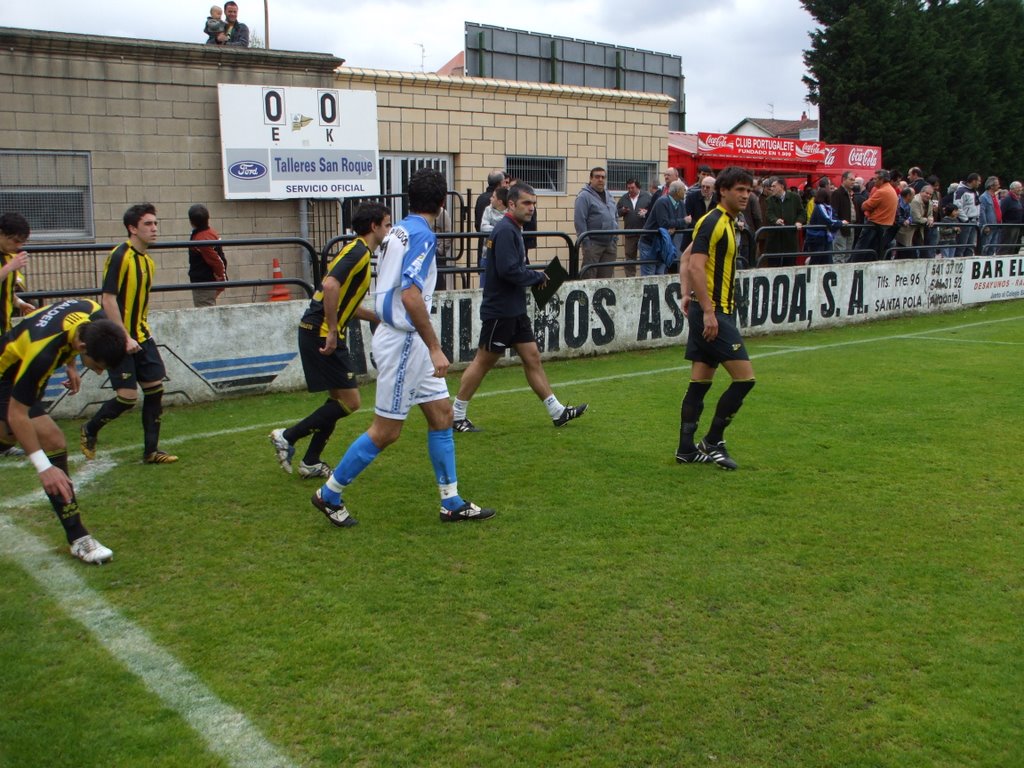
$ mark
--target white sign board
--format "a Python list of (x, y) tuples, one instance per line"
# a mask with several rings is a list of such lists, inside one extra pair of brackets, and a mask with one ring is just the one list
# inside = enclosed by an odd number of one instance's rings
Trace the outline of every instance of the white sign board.
[(218, 84), (218, 90), (225, 199), (339, 198), (379, 194), (377, 104), (375, 92), (332, 89)]
[(1024, 257), (1015, 254), (1004, 256), (975, 256), (965, 260), (966, 270), (963, 276), (963, 303), (973, 303), (1024, 298)]

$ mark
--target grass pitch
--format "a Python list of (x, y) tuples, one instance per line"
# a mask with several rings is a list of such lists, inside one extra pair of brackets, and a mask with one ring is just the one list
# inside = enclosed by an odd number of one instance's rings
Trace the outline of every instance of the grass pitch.
[[(494, 521), (442, 526), (420, 415), (345, 494), (359, 527), (335, 530), (307, 501), (317, 485), (279, 471), (265, 433), (307, 414), (321, 399), (301, 392), (167, 410), (163, 443), (183, 460), (160, 468), (141, 465), (137, 412), (103, 430), (94, 480), (78, 483), (84, 519), (116, 557), (102, 569), (73, 563), (29, 465), (2, 460), (0, 571), (0, 766), (221, 766), (249, 761), (224, 747), (231, 730), (202, 729), (154, 692), (163, 668), (134, 674), (68, 611), (79, 588), (107, 603), (121, 622), (139, 628), (273, 745), (288, 766), (1007, 766), (1024, 764), (1024, 544), (1020, 375), (1024, 352), (1024, 305), (1018, 302), (846, 328), (747, 340), (759, 382), (725, 435), (740, 471), (674, 463), (679, 407), (689, 370), (679, 348), (546, 364), (561, 401), (592, 403), (586, 417), (556, 431), (516, 367), (492, 371), (469, 411), (484, 433), (456, 435), (462, 495), (499, 510)], [(46, 543), (42, 568), (68, 567), (82, 585), (47, 590), (9, 552), (26, 535)], [(325, 458), (333, 461), (370, 420), (373, 386), (363, 389), (364, 409), (340, 423)], [(709, 395), (704, 425), (726, 383), (724, 370)], [(77, 424), (67, 423), (70, 445), (77, 445)]]

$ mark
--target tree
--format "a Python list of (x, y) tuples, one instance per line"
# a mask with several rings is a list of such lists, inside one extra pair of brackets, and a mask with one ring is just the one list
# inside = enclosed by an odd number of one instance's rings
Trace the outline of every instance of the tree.
[(1017, 150), (1024, 142), (1024, 88), (1018, 76), (1024, 57), (1019, 41), (1024, 38), (1024, 5), (1018, 0), (801, 0), (820, 26), (811, 33), (811, 48), (804, 52), (810, 101), (818, 105), (823, 139), (831, 142), (881, 145), (886, 166), (904, 169), (914, 164), (951, 181), (973, 171), (1001, 176), (1005, 183), (1024, 174), (1024, 163)]

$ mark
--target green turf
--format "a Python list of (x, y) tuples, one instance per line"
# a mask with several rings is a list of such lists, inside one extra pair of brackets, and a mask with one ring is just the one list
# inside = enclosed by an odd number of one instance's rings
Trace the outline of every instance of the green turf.
[[(462, 495), (499, 510), (490, 523), (442, 526), (420, 415), (345, 494), (359, 527), (335, 530), (307, 501), (316, 485), (279, 472), (265, 434), (313, 409), (320, 399), (302, 392), (169, 410), (164, 417), (165, 446), (183, 457), (175, 466), (138, 464), (139, 417), (128, 415), (102, 432), (99, 451), (119, 464), (79, 493), (87, 523), (117, 554), (109, 567), (77, 569), (87, 583), (248, 719), (297, 766), (1024, 766), (1024, 497), (1020, 371), (1024, 355), (1024, 304), (1004, 303), (943, 315), (748, 340), (759, 382), (725, 435), (739, 472), (673, 462), (686, 367), (679, 348), (553, 363), (545, 366), (562, 402), (591, 402), (586, 417), (556, 431), (516, 367), (492, 371), (469, 411), (484, 433), (456, 435)], [(222, 765), (190, 727), (114, 659), (16, 564), (0, 557), (0, 766)], [(43, 501), (2, 511), (60, 551), (60, 531)], [(332, 462), (371, 419), (368, 408), (341, 422), (325, 458)], [(5, 462), (0, 469), (5, 498), (35, 488), (31, 469)], [(708, 399), (705, 424), (726, 382), (718, 380)]]

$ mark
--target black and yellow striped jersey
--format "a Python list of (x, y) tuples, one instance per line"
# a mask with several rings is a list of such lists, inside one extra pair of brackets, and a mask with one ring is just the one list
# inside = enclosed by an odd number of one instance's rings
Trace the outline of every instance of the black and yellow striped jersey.
[[(346, 327), (368, 291), (370, 284), (370, 265), (371, 251), (362, 237), (358, 237), (342, 249), (329, 265), (325, 278), (332, 277), (340, 284), (338, 308), (338, 331), (339, 339), (344, 338)], [(314, 295), (300, 322), (300, 327), (306, 330), (316, 330), (321, 337), (326, 337), (329, 331), (325, 318), (323, 301), (324, 295), (322, 286)]]
[(69, 299), (64, 301), (35, 310), (0, 338), (0, 377), (12, 385), (12, 397), (18, 402), (30, 407), (40, 399), (50, 377), (57, 368), (70, 362), (77, 354), (71, 346), (80, 325), (105, 317), (99, 303), (85, 299)]
[[(17, 279), (19, 274), (17, 270), (11, 269), (0, 281), (0, 334), (6, 333), (12, 326), (13, 309)], [(5, 266), (13, 260), (16, 254), (0, 253), (0, 268)]]
[(115, 295), (123, 323), (129, 336), (141, 344), (152, 336), (148, 320), (148, 310), (150, 294), (155, 274), (155, 263), (147, 253), (140, 253), (134, 249), (129, 241), (125, 241), (111, 252), (106, 261), (103, 274), (102, 293)]
[(707, 288), (708, 294), (716, 310), (729, 314), (735, 312), (734, 285), (736, 254), (736, 244), (734, 220), (722, 206), (718, 205), (699, 220), (696, 227), (692, 250), (692, 254), (707, 254), (706, 271)]

